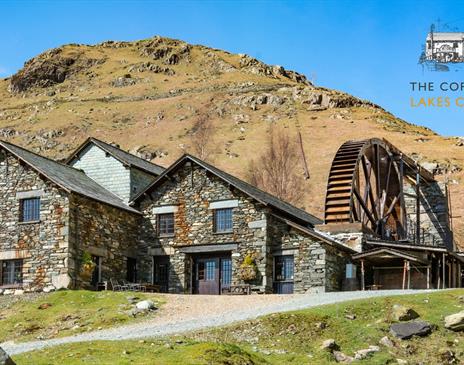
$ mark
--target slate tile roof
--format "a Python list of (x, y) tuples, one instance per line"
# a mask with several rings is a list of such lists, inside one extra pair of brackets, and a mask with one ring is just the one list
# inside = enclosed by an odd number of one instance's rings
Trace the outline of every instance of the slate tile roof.
[(296, 219), (312, 226), (319, 224), (322, 224), (322, 220), (305, 211), (294, 206), (248, 183), (221, 170), (216, 167), (205, 162), (198, 158), (188, 154), (185, 154), (173, 164), (150, 185), (143, 191), (133, 198), (132, 202), (137, 202), (144, 194), (149, 192), (160, 183), (163, 179), (184, 162), (189, 160), (209, 171), (218, 177), (236, 188), (246, 194), (260, 202), (286, 214)]
[(165, 168), (145, 160), (112, 145), (100, 140), (93, 137), (90, 137), (69, 157), (66, 163), (68, 163), (74, 159), (85, 147), (91, 143), (96, 145), (115, 158), (124, 164), (134, 167), (149, 173), (153, 175), (158, 176), (164, 172)]
[(0, 146), (14, 155), (42, 175), (68, 192), (76, 193), (127, 211), (140, 214), (137, 210), (127, 205), (118, 197), (101, 186), (91, 179), (81, 171), (29, 151), (16, 145), (0, 140)]

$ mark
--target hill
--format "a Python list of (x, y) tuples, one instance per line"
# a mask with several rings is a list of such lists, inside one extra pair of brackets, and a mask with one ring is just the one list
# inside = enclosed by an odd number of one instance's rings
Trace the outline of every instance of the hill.
[[(166, 167), (186, 151), (195, 153), (195, 136), (199, 122), (206, 119), (210, 122), (207, 141), (208, 159), (221, 168), (240, 177), (246, 176), (250, 160), (264, 149), (271, 126), (276, 125), (286, 130), (293, 139), (301, 132), (311, 176), (306, 182), (305, 192), (298, 205), (322, 218), (325, 189), (331, 160), (339, 146), (346, 140), (384, 137), (419, 161), (433, 163), (439, 179), (449, 179), (453, 214), (457, 218), (464, 214), (464, 202), (457, 198), (464, 192), (462, 185), (464, 158), (464, 144), (459, 138), (445, 138), (426, 128), (402, 121), (375, 104), (361, 100), (345, 93), (314, 86), (302, 75), (279, 66), (269, 66), (251, 57), (166, 38), (155, 37), (150, 39), (132, 42), (106, 42), (95, 45), (71, 44), (47, 51), (26, 62), (23, 69), (11, 77), (0, 80), (0, 137), (58, 159), (64, 158), (90, 135), (116, 143), (123, 148)], [(463, 219), (454, 219), (454, 231), (459, 242), (464, 236)]]

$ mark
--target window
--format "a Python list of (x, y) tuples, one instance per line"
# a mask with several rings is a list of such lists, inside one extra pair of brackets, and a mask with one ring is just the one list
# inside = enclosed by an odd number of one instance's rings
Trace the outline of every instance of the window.
[(216, 209), (214, 212), (214, 232), (219, 233), (232, 232), (233, 228), (232, 215), (232, 208), (226, 208), (224, 209)]
[(174, 213), (168, 213), (164, 214), (159, 214), (158, 217), (158, 232), (159, 236), (170, 236), (174, 235)]
[(1, 262), (1, 285), (15, 285), (22, 284), (22, 276), (23, 260), (7, 260)]
[(294, 272), (294, 259), (293, 255), (288, 255), (284, 256), (275, 256), (275, 281), (286, 281), (293, 280)]
[(222, 281), (221, 283), (222, 287), (230, 287), (232, 279), (232, 263), (231, 259), (222, 259), (221, 262), (221, 277)]
[(20, 202), (20, 221), (23, 222), (32, 222), (39, 221), (40, 219), (40, 198), (29, 198), (27, 199), (21, 199)]

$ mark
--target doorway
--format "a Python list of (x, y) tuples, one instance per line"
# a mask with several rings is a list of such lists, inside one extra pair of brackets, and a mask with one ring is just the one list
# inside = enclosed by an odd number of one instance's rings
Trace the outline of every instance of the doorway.
[(193, 291), (196, 294), (211, 295), (216, 295), (221, 294), (223, 290), (229, 288), (231, 284), (232, 274), (232, 262), (230, 256), (214, 256), (204, 257), (200, 256), (194, 258), (194, 266), (193, 279), (194, 284)]
[(160, 287), (160, 292), (167, 293), (169, 290), (169, 276), (170, 260), (169, 256), (165, 255), (166, 256), (153, 256), (153, 284)]
[(294, 290), (294, 255), (283, 255), (281, 256), (274, 256), (274, 293), (281, 294), (292, 294)]

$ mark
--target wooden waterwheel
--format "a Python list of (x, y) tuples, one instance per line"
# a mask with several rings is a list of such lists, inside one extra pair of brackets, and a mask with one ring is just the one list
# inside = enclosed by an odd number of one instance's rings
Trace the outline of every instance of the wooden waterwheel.
[(402, 173), (398, 158), (384, 141), (377, 139), (369, 139), (369, 140), (345, 142), (338, 150), (332, 163), (328, 181), (325, 205), (325, 224), (344, 223), (362, 223), (364, 229), (379, 237), (396, 240), (401, 238), (404, 232), (404, 201), (402, 193)]

